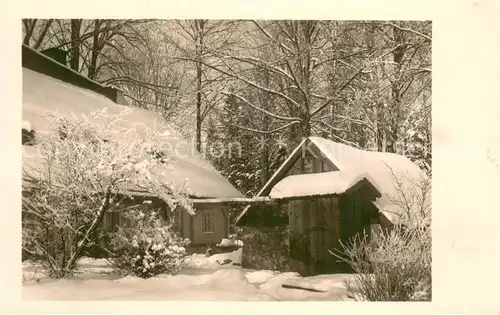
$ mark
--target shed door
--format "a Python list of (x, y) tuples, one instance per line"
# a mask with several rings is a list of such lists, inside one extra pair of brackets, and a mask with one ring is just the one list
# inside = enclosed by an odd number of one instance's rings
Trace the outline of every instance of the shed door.
[[(348, 244), (355, 240), (360, 241), (364, 236), (370, 237), (370, 217), (371, 209), (368, 204), (359, 194), (351, 193), (352, 194), (345, 195), (340, 198), (340, 208), (341, 222), (340, 226), (341, 234), (341, 239), (343, 244)], [(343, 271), (351, 272), (350, 268), (344, 263)]]
[(311, 262), (315, 273), (327, 273), (331, 268), (331, 256), (328, 251), (329, 243), (329, 235), (328, 214), (329, 210), (325, 205), (322, 199), (318, 198), (318, 199), (311, 200), (311, 206), (309, 210), (311, 216), (310, 221), (310, 236)]

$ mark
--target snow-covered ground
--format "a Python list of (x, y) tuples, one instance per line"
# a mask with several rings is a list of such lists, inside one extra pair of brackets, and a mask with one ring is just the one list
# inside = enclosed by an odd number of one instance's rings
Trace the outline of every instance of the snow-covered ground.
[(204, 254), (193, 254), (188, 257), (189, 264), (188, 268), (203, 269), (220, 269), (221, 267), (228, 268), (241, 268), (242, 260), (242, 248), (228, 253), (215, 254), (207, 258)]
[[(237, 263), (242, 254), (237, 251), (232, 253), (214, 255), (208, 258), (203, 255), (191, 255), (189, 266), (176, 276), (164, 275), (148, 279), (143, 279), (131, 276), (120, 277), (109, 265), (106, 260), (85, 258), (80, 261), (77, 275), (71, 279), (50, 279), (39, 264), (28, 261), (23, 262), (23, 298), (38, 300), (135, 300), (228, 301), (340, 300), (347, 299), (343, 282), (350, 275), (325, 275), (302, 278), (297, 273), (282, 273), (266, 270), (251, 270), (228, 264), (221, 265), (227, 258)], [(283, 283), (318, 289), (326, 292), (315, 292), (297, 289), (282, 288)]]

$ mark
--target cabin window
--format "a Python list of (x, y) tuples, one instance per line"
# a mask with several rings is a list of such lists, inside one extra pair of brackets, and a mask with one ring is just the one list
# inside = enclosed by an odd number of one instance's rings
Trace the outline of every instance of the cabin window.
[(313, 159), (312, 173), (321, 173), (322, 171), (322, 167), (321, 160), (317, 158)]
[(313, 173), (313, 170), (314, 160), (309, 156), (304, 159), (304, 173), (310, 174), (308, 173)]
[(203, 212), (202, 223), (202, 231), (205, 233), (213, 233), (214, 231), (214, 227), (215, 215), (213, 211), (205, 211), (207, 212)]

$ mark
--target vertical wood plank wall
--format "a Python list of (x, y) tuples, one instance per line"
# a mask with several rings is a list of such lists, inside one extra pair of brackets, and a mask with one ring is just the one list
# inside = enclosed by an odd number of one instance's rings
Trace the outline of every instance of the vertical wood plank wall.
[[(347, 240), (356, 234), (366, 232), (370, 235), (370, 220), (366, 218), (373, 210), (368, 207), (364, 197), (356, 193), (340, 197), (307, 198), (288, 201), (288, 207), (290, 234), (290, 252), (291, 258), (300, 260), (310, 265), (310, 274), (340, 272), (347, 271), (344, 263), (329, 253), (329, 249), (334, 252), (341, 250), (341, 242), (345, 244)], [(311, 173), (317, 173), (338, 170), (330, 161), (313, 151), (314, 155), (308, 152), (302, 157), (298, 159), (287, 175)]]

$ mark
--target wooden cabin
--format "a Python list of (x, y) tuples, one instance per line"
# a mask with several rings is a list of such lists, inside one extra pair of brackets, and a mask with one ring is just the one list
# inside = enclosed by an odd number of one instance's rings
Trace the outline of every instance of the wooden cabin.
[(402, 189), (410, 191), (411, 181), (425, 175), (417, 166), (405, 157), (395, 154), (364, 151), (326, 139), (315, 137), (310, 137), (302, 141), (256, 196), (267, 196), (278, 204), (262, 206), (254, 205), (248, 206), (237, 219), (237, 224), (241, 226), (263, 226), (287, 224), (289, 232), (289, 254), (292, 259), (299, 260), (308, 265), (310, 274), (345, 272), (350, 271), (347, 265), (328, 252), (342, 249), (340, 244), (350, 241), (355, 235), (371, 237), (375, 229), (400, 222), (402, 214), (397, 205), (398, 192), (394, 186), (394, 176), (398, 176), (403, 184)]
[[(44, 167), (44, 160), (37, 158), (37, 135), (53, 132), (47, 118), (51, 115), (78, 117), (106, 108), (109, 114), (122, 112), (128, 105), (122, 93), (116, 89), (91, 80), (69, 68), (61, 60), (57, 61), (23, 44), (22, 49), (22, 75), (23, 103), (22, 108), (23, 130), (23, 171), (36, 177), (39, 169)], [(161, 134), (167, 133), (170, 146), (177, 149), (171, 166), (162, 170), (174, 183), (188, 180), (187, 186), (191, 199), (195, 201), (213, 198), (238, 198), (244, 196), (206, 160), (191, 144), (172, 129), (160, 114), (132, 106), (129, 113), (120, 120), (121, 127), (131, 127), (141, 124), (157, 130)], [(228, 238), (229, 224), (228, 207), (222, 204), (198, 205), (194, 217), (185, 211), (171, 212), (163, 201), (145, 191), (135, 190), (130, 203), (143, 204), (148, 207), (164, 209), (166, 220), (173, 220), (180, 235), (191, 240), (191, 245), (219, 244), (223, 238)], [(104, 219), (104, 225), (110, 229), (122, 223), (119, 212), (109, 212)], [(25, 177), (23, 181), (23, 193), (28, 193), (30, 179)]]

